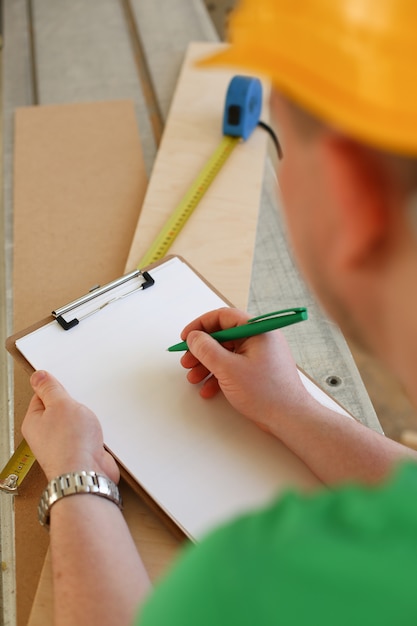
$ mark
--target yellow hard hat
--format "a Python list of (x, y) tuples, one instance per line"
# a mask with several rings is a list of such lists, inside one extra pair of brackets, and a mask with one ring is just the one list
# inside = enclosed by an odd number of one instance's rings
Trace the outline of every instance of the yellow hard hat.
[(394, 152), (417, 155), (417, 0), (242, 0), (230, 18), (229, 36), (231, 44), (222, 51), (200, 62), (199, 66), (225, 65), (242, 68), (268, 77), (276, 88), (313, 114), (344, 132), (369, 144)]

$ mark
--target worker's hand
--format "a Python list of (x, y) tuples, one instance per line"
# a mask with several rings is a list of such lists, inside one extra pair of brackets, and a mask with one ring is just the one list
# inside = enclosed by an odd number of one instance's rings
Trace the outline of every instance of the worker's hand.
[(247, 314), (232, 308), (224, 308), (207, 313), (198, 318), (185, 327), (181, 335), (182, 339), (187, 341), (189, 350), (181, 359), (181, 364), (189, 371), (187, 377), (192, 384), (201, 384), (200, 395), (205, 398), (212, 398), (220, 389), (232, 406), (263, 429), (267, 430), (279, 437), (279, 416), (285, 413), (288, 417), (307, 410), (312, 398), (305, 389), (299, 377), (296, 366), (285, 338), (280, 331), (274, 331), (246, 339), (242, 339), (222, 344), (210, 337), (208, 333), (246, 323), (248, 319)]
[(31, 378), (31, 384), (35, 393), (31, 401), (22, 426), (22, 432), (30, 447), (45, 473), (48, 481), (64, 473), (85, 470), (104, 474), (116, 482), (119, 480), (119, 471), (114, 459), (104, 450), (102, 429), (95, 414), (85, 406), (75, 401), (52, 375), (43, 371), (36, 371)]

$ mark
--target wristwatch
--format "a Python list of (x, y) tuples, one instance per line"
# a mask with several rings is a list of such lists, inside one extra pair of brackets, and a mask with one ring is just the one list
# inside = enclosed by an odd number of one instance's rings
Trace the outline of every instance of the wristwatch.
[(38, 507), (38, 513), (39, 521), (42, 526), (49, 527), (50, 515), (50, 509), (58, 500), (64, 497), (79, 494), (94, 494), (108, 499), (113, 502), (122, 510), (122, 500), (117, 486), (112, 480), (105, 476), (92, 471), (80, 471), (61, 475), (51, 480), (42, 494)]

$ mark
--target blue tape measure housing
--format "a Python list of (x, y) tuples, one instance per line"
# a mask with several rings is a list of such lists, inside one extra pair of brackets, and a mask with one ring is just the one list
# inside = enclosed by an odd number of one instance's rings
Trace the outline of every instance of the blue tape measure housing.
[(253, 77), (241, 76), (235, 76), (231, 81), (227, 90), (223, 121), (223, 134), (231, 136), (240, 137), (244, 140), (248, 138), (257, 125), (260, 117), (262, 105), (262, 85), (259, 79)]

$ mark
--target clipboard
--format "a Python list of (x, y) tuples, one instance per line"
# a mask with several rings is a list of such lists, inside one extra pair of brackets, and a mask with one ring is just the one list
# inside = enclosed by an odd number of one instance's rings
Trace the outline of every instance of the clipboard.
[[(99, 417), (103, 430), (105, 444), (138, 491), (147, 495), (184, 536), (196, 542), (214, 527), (252, 509), (263, 506), (289, 487), (306, 490), (321, 484), (303, 462), (274, 437), (264, 432), (235, 412), (221, 394), (208, 401), (201, 398), (195, 388), (187, 382), (177, 354), (167, 352), (167, 347), (178, 338), (181, 330), (189, 321), (206, 311), (230, 304), (181, 257), (171, 256), (148, 268), (133, 280), (115, 281), (116, 286), (104, 290), (96, 297), (86, 296), (54, 312), (53, 316), (9, 338), (5, 347), (30, 373), (34, 369), (46, 369), (56, 376), (76, 399), (90, 407)], [(339, 405), (300, 372), (303, 382), (313, 386), (313, 394), (326, 405), (349, 416)], [(55, 320), (60, 315), (69, 316), (66, 321), (77, 318), (79, 323), (66, 329)]]

